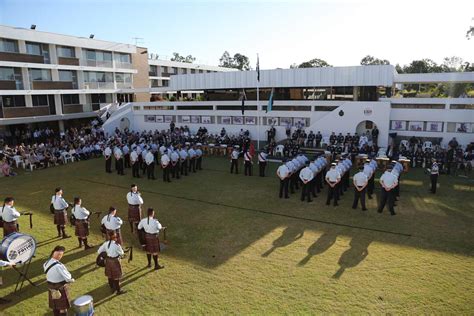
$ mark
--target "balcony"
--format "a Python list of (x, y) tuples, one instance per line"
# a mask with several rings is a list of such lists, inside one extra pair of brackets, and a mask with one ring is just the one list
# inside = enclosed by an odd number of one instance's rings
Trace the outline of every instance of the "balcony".
[(20, 62), (29, 63), (44, 63), (44, 57), (39, 55), (34, 55), (18, 53), (4, 52), (0, 52), (0, 61)]
[(158, 76), (157, 72), (151, 71), (149, 71), (149, 76), (153, 77), (157, 77)]
[(131, 63), (125, 63), (119, 62), (115, 62), (115, 68), (124, 69), (132, 69), (133, 67)]
[(49, 106), (36, 106), (34, 107), (4, 107), (3, 110), (3, 114), (4, 118), (15, 118), (22, 117), (43, 116), (50, 115), (50, 111)]
[(33, 81), (32, 84), (32, 89), (35, 90), (69, 90), (73, 89), (73, 82), (65, 81)]
[(112, 61), (101, 61), (86, 59), (85, 62), (85, 66), (94, 67), (103, 67), (112, 68), (113, 66), (113, 65)]
[(78, 66), (80, 65), (79, 60), (78, 58), (68, 57), (58, 57), (58, 64), (63, 65), (69, 65)]
[(116, 85), (117, 89), (132, 89), (133, 87), (132, 88), (132, 83), (128, 82), (117, 82)]
[(163, 72), (162, 71), (161, 77), (170, 77), (171, 75), (175, 75), (175, 73)]
[(12, 80), (0, 80), (0, 90), (16, 90), (16, 81)]
[(63, 105), (63, 114), (67, 114), (80, 113), (86, 112), (83, 105), (81, 104), (72, 104), (68, 105)]
[(84, 84), (84, 88), (87, 89), (114, 89), (114, 83), (112, 82), (85, 82)]

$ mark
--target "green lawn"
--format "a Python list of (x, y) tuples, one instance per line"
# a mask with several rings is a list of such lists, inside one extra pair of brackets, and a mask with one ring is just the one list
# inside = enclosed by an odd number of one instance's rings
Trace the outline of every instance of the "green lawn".
[[(139, 249), (137, 240), (130, 235), (128, 224), (123, 229), (126, 246), (133, 243), (135, 250), (133, 262), (124, 261), (124, 287), (129, 293), (118, 297), (111, 295), (103, 269), (95, 267), (96, 249), (87, 251), (77, 248), (77, 239), (56, 240), (56, 231), (49, 213), (49, 200), (56, 186), (62, 186), (69, 201), (76, 195), (83, 197), (83, 204), (91, 211), (104, 211), (111, 205), (117, 206), (121, 217), (126, 218), (126, 194), (132, 181), (130, 169), (124, 177), (104, 173), (102, 160), (93, 160), (22, 174), (16, 178), (0, 178), (0, 196), (14, 195), (18, 210), (34, 212), (34, 228), (30, 231), (27, 217), (20, 219), (21, 231), (34, 235), (39, 243), (37, 254), (31, 266), (31, 275), (39, 287), (26, 286), (17, 296), (12, 294), (15, 275), (11, 269), (2, 271), (6, 284), (0, 288), (0, 294), (13, 300), (12, 304), (2, 307), (1, 315), (44, 315), (49, 313), (45, 280), (41, 267), (53, 247), (62, 243), (67, 249), (63, 260), (77, 281), (72, 287), (72, 297), (88, 294), (94, 296), (97, 315), (204, 314), (282, 314), (335, 313), (472, 314), (474, 307), (474, 187), (467, 179), (441, 176), (439, 195), (428, 194), (428, 177), (420, 170), (413, 170), (402, 178), (401, 199), (397, 208), (397, 216), (376, 213), (377, 198), (368, 202), (369, 212), (351, 210), (352, 192), (345, 194), (338, 208), (324, 206), (325, 191), (311, 204), (299, 202), (299, 192), (288, 200), (277, 199), (278, 180), (274, 175), (275, 165), (271, 165), (266, 178), (229, 174), (227, 158), (208, 158), (203, 161), (205, 170), (169, 184), (158, 181), (138, 180), (147, 207), (153, 205), (162, 224), (168, 226), (169, 247), (160, 256), (165, 269), (156, 271), (146, 269), (146, 255)], [(98, 246), (102, 240), (99, 231), (99, 220), (93, 217), (91, 243)]]

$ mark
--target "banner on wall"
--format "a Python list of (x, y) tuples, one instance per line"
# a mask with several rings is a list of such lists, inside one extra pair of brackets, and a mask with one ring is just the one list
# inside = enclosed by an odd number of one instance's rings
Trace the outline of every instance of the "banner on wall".
[(409, 124), (409, 130), (412, 131), (423, 131), (423, 122), (419, 121), (410, 121)]
[(391, 122), (391, 130), (399, 130), (401, 131), (406, 130), (406, 121), (396, 120)]
[(190, 116), (183, 116), (181, 117), (182, 123), (190, 123)]
[(442, 132), (443, 123), (441, 122), (427, 122), (427, 131), (430, 132)]
[(195, 124), (199, 124), (200, 122), (200, 116), (191, 116), (191, 123)]
[(290, 125), (290, 127), (293, 123), (293, 122), (292, 118), (285, 117), (281, 117), (283, 118), (280, 118), (280, 126), (286, 126)]
[(456, 123), (456, 132), (463, 133), (471, 133), (472, 131), (471, 127), (471, 123)]
[(243, 123), (243, 118), (241, 117), (233, 117), (232, 121), (234, 125), (242, 125)]
[(274, 126), (278, 125), (278, 118), (274, 117), (267, 117), (266, 120), (267, 125), (266, 123), (266, 125)]
[(294, 125), (300, 128), (306, 127), (306, 118), (294, 118), (293, 121), (294, 121)]
[(221, 123), (226, 125), (230, 125), (231, 123), (232, 118), (229, 116), (223, 116), (221, 119)]
[(164, 117), (160, 115), (159, 115), (157, 116), (156, 117), (156, 123), (163, 123), (164, 121)]
[(212, 123), (211, 116), (201, 116), (201, 120), (202, 124), (210, 124)]
[(145, 118), (145, 122), (148, 123), (152, 123), (156, 122), (156, 116), (154, 115), (145, 115), (144, 118)]
[(256, 117), (245, 117), (245, 124), (248, 125), (256, 125)]

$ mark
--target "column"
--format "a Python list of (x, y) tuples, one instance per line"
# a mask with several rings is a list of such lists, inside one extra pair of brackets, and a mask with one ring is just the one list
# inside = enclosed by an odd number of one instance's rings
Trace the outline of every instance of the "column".
[(58, 58), (57, 54), (56, 45), (54, 44), (49, 44), (50, 64), (58, 64)]
[(64, 122), (63, 120), (59, 120), (58, 123), (58, 127), (60, 132), (64, 132), (65, 128), (64, 126)]
[[(56, 115), (60, 115), (63, 114), (62, 104), (62, 100), (61, 95), (57, 94), (55, 94), (54, 97), (55, 105)], [(63, 127), (64, 129), (64, 126)]]
[(23, 54), (26, 54), (27, 53), (26, 48), (26, 44), (24, 40), (18, 40), (19, 52)]
[(75, 47), (75, 57), (79, 59), (79, 65), (84, 66), (85, 64), (82, 54), (82, 49), (79, 47)]
[(354, 86), (353, 89), (353, 101), (358, 101), (359, 89), (359, 87), (358, 86)]

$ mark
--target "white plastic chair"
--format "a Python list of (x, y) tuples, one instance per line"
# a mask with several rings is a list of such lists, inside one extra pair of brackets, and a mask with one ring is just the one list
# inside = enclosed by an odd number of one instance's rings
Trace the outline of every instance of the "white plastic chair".
[(409, 143), (408, 140), (401, 140), (400, 144), (400, 148), (401, 150), (404, 146), (408, 151), (409, 147)]
[(279, 156), (277, 155), (283, 156), (284, 146), (285, 145), (280, 145), (282, 144), (278, 145), (277, 145), (275, 149), (275, 156)]
[(321, 146), (326, 145), (326, 146), (329, 145), (330, 141), (329, 140), (329, 136), (323, 136), (321, 142)]
[(15, 162), (16, 168), (19, 168), (20, 164), (24, 169), (26, 168), (25, 163), (20, 155), (16, 155), (14, 156), (13, 157), (13, 158)]
[(62, 161), (63, 159), (64, 164), (67, 164), (69, 160), (71, 162), (73, 162), (74, 161), (72, 156), (68, 153), (66, 152), (62, 152), (61, 155)]
[(425, 151), (427, 148), (432, 149), (433, 149), (433, 146), (431, 141), (425, 141), (422, 146), (422, 150)]

